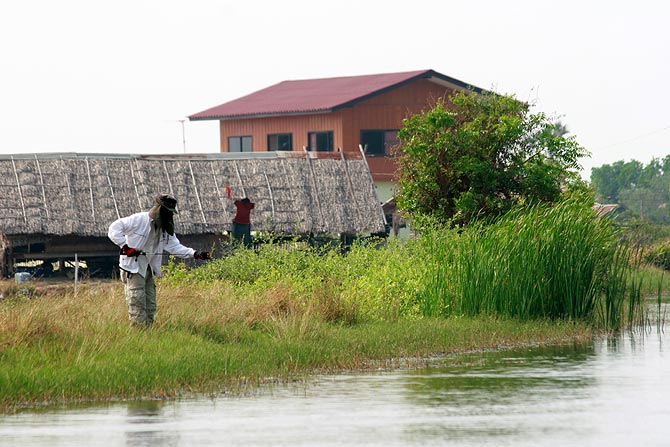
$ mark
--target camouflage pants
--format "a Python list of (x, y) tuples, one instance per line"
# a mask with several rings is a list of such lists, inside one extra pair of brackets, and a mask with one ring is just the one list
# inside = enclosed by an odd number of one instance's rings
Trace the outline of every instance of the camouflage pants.
[(121, 272), (121, 278), (125, 286), (125, 296), (128, 309), (129, 318), (132, 324), (146, 325), (149, 326), (154, 322), (154, 318), (156, 311), (156, 289), (153, 275), (149, 267), (145, 278), (138, 273)]

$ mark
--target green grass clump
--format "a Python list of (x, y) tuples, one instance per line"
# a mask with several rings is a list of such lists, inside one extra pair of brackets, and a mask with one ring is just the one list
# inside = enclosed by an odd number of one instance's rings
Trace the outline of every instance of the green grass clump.
[(339, 250), (315, 248), (302, 244), (262, 246), (258, 251), (238, 250), (232, 255), (212, 262), (194, 270), (186, 270), (183, 264), (170, 264), (166, 282), (174, 286), (186, 284), (207, 284), (220, 281), (232, 286), (240, 293), (255, 296), (263, 296), (268, 291), (283, 289), (287, 305), (305, 308), (319, 308), (320, 314), (328, 321), (351, 323), (362, 321), (395, 319), (404, 316), (418, 315), (417, 290), (426, 271), (426, 265), (415, 242), (403, 243), (397, 241), (382, 249), (357, 243), (344, 255)]
[[(433, 231), (425, 236), (423, 243), (433, 259), (422, 298), (424, 313), (431, 315), (469, 315), (490, 314), (525, 319), (541, 318), (589, 321), (611, 329), (622, 327), (624, 314), (632, 318), (639, 309), (639, 294), (635, 290), (631, 275), (631, 252), (620, 240), (616, 228), (607, 219), (596, 219), (590, 207), (574, 201), (567, 201), (554, 206), (534, 206), (513, 212), (487, 226), (470, 227), (460, 231)], [(624, 313), (623, 304), (629, 297), (634, 304)]]

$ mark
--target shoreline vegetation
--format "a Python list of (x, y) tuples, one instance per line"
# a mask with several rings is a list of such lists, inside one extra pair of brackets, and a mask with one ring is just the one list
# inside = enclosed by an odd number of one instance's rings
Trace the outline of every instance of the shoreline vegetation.
[(642, 296), (661, 294), (660, 271), (639, 268), (634, 251), (623, 245), (616, 229), (607, 219), (596, 219), (588, 206), (570, 200), (555, 206), (526, 208), (482, 227), (428, 231), (414, 241), (391, 241), (386, 245), (355, 245), (346, 253), (294, 243), (265, 244), (256, 251), (241, 249), (233, 254), (192, 269), (171, 261), (158, 285), (157, 323), (145, 330), (129, 327), (121, 282), (82, 284), (76, 296), (70, 291), (41, 296), (33, 284), (18, 289), (0, 304), (0, 411), (10, 412), (47, 404), (224, 394), (273, 380), (285, 381), (315, 373), (420, 364), (430, 358), (461, 353), (535, 344), (554, 344), (579, 341), (639, 324), (645, 319)]

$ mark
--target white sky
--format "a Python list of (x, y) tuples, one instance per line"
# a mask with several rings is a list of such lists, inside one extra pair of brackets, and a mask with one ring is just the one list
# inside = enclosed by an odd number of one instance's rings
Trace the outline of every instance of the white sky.
[[(586, 179), (592, 167), (632, 158), (643, 162), (670, 154), (670, 4), (667, 0), (607, 1), (568, 0), (556, 1), (522, 0), (330, 0), (116, 0), (110, 3), (92, 0), (14, 0), (0, 3), (0, 153), (64, 152), (183, 153), (182, 122), (185, 117), (284, 80), (432, 69), (483, 88), (514, 95), (537, 105), (533, 110), (557, 116), (593, 155), (582, 162)], [(219, 143), (217, 121), (184, 122), (187, 153), (218, 152)]]

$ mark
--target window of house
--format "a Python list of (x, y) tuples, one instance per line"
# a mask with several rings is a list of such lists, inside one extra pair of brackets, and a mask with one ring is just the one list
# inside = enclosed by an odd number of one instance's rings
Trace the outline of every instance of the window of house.
[(366, 155), (377, 156), (391, 155), (393, 150), (399, 144), (397, 128), (392, 130), (361, 130), (360, 135), (360, 143), (366, 150)]
[(308, 150), (313, 151), (326, 151), (330, 152), (333, 151), (333, 131), (325, 131), (321, 132), (308, 132)]
[(228, 152), (252, 152), (252, 136), (232, 136), (228, 138)]
[(268, 134), (267, 139), (267, 145), (268, 151), (292, 151), (292, 133), (284, 133), (282, 134)]

